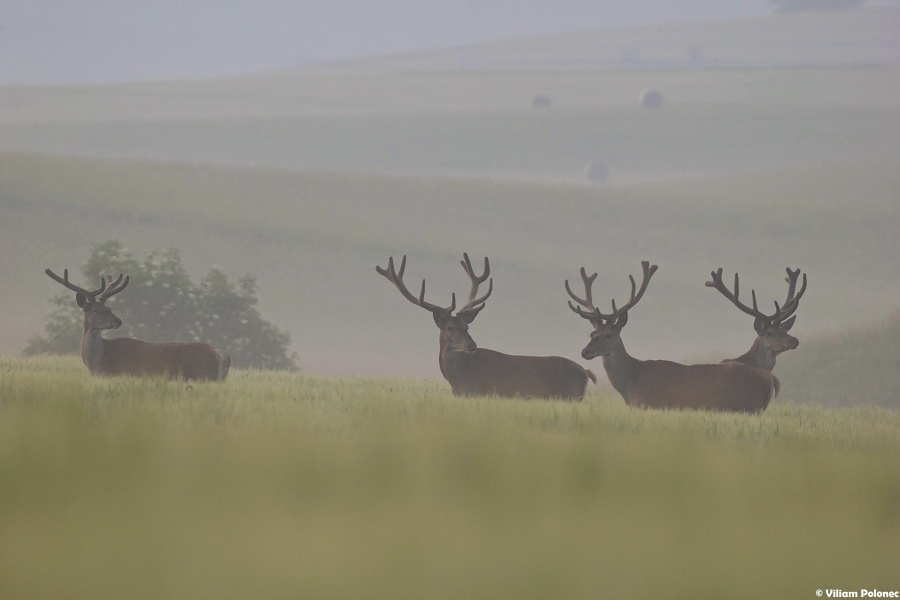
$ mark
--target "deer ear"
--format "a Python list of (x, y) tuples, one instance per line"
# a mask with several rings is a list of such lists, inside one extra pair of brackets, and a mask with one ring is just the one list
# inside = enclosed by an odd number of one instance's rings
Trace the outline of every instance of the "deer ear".
[(432, 313), (434, 321), (438, 328), (443, 329), (446, 324), (449, 314), (444, 311), (436, 311)]
[(616, 320), (614, 324), (615, 328), (619, 330), (626, 325), (628, 319), (628, 315), (627, 311), (619, 316)]
[(86, 306), (87, 302), (87, 298), (82, 294), (77, 292), (76, 297), (76, 301), (79, 307), (83, 309)]
[(783, 327), (784, 331), (789, 331), (793, 325), (795, 321), (796, 317), (796, 315), (785, 321), (782, 325), (782, 329)]
[(462, 317), (466, 324), (471, 324), (482, 309), (487, 305), (482, 304), (476, 308), (459, 312), (458, 316)]

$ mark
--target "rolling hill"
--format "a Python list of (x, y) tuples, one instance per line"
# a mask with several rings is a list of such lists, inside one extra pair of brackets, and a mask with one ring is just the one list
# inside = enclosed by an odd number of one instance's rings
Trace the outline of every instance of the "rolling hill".
[[(38, 331), (54, 288), (42, 273), (45, 267), (78, 269), (92, 244), (116, 237), (138, 255), (168, 247), (180, 248), (189, 268), (201, 275), (214, 263), (233, 276), (257, 274), (263, 315), (291, 333), (304, 370), (331, 373), (384, 373), (438, 377), (436, 333), (429, 317), (412, 309), (373, 270), (390, 256), (409, 255), (409, 279), (427, 278), (429, 294), (440, 300), (466, 284), (458, 264), (462, 253), (491, 256), (496, 291), (472, 331), (478, 343), (504, 352), (577, 356), (589, 332), (566, 308), (562, 282), (583, 266), (599, 272), (598, 295), (620, 298), (642, 258), (659, 263), (660, 271), (624, 335), (630, 351), (641, 358), (736, 355), (754, 338), (750, 322), (702, 285), (714, 267), (735, 271), (768, 302), (783, 297), (783, 270), (788, 265), (809, 272), (810, 286), (795, 328), (801, 340), (883, 322), (897, 307), (900, 147), (900, 73), (884, 30), (900, 12), (886, 8), (824, 15), (781, 15), (767, 20), (613, 32), (601, 40), (589, 33), (225, 80), (92, 86), (0, 89), (0, 353), (17, 352)], [(651, 52), (602, 58), (627, 43), (639, 48), (665, 38), (668, 59), (639, 65)], [(648, 111), (636, 99), (649, 86), (663, 91), (663, 108)], [(606, 182), (589, 182), (583, 171), (593, 161), (609, 168)], [(550, 96), (550, 107), (534, 109), (530, 100), (539, 93)], [(702, 52), (674, 60), (692, 38)], [(750, 47), (782, 58), (750, 61)], [(725, 39), (745, 58), (725, 61)], [(459, 52), (479, 57), (481, 67), (459, 60)]]

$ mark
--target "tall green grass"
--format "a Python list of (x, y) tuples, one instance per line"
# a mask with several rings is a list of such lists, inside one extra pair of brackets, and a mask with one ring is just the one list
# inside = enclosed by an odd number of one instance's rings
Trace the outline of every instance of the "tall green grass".
[(896, 589), (900, 544), (900, 413), (874, 409), (834, 410), (777, 406), (759, 416), (629, 410), (618, 397), (596, 393), (576, 404), (453, 397), (444, 382), (410, 379), (331, 378), (237, 370), (222, 384), (172, 382), (160, 379), (100, 379), (90, 377), (76, 358), (0, 358), (0, 596), (19, 598), (514, 598), (805, 597), (824, 587)]

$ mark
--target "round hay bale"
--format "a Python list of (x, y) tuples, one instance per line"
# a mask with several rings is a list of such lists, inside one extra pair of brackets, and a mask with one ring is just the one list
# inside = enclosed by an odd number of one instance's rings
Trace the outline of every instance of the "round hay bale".
[(604, 162), (597, 160), (589, 162), (585, 167), (583, 172), (586, 179), (591, 182), (600, 183), (607, 181), (610, 174), (608, 166)]
[(646, 108), (660, 108), (663, 103), (663, 95), (659, 90), (653, 89), (649, 89), (642, 92), (640, 96), (640, 104)]
[(550, 97), (545, 95), (538, 95), (532, 98), (532, 108), (548, 108), (551, 106), (552, 102)]

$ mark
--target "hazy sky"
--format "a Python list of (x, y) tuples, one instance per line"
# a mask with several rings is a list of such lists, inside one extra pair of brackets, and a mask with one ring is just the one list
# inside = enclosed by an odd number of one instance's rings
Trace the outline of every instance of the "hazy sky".
[(32, 84), (212, 77), (360, 57), (466, 44), (530, 35), (627, 26), (637, 24), (682, 22), (769, 14), (772, 8), (767, 0), (277, 0), (0, 0), (0, 84)]

